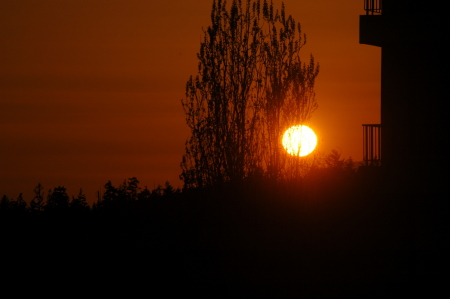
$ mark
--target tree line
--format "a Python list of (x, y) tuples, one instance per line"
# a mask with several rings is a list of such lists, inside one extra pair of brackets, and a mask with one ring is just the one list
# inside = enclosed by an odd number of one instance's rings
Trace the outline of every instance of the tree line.
[[(34, 194), (33, 198), (28, 201), (24, 199), (21, 192), (17, 198), (10, 198), (4, 194), (0, 201), (0, 213), (25, 214), (37, 214), (54, 213), (71, 211), (75, 213), (87, 213), (91, 211), (108, 209), (120, 205), (125, 205), (139, 201), (143, 202), (160, 199), (167, 199), (180, 198), (194, 190), (202, 187), (195, 187), (175, 188), (167, 181), (163, 186), (159, 185), (152, 190), (148, 189), (146, 185), (143, 189), (139, 185), (139, 181), (135, 176), (124, 181), (116, 187), (109, 180), (104, 186), (102, 192), (98, 192), (97, 200), (91, 205), (88, 204), (86, 196), (81, 188), (76, 196), (68, 196), (67, 189), (63, 186), (59, 186), (44, 192), (44, 186), (39, 182), (33, 190)], [(336, 178), (343, 175), (355, 175), (356, 171), (355, 164), (351, 158), (347, 159), (341, 158), (341, 153), (335, 149), (325, 157), (317, 159), (315, 163), (311, 168), (308, 175), (303, 178), (305, 180), (320, 177), (324, 180), (327, 176), (330, 178)], [(265, 179), (261, 177), (261, 181), (255, 183), (263, 185)]]
[(98, 193), (97, 201), (91, 205), (88, 204), (86, 197), (81, 187), (77, 196), (68, 196), (67, 189), (63, 186), (59, 186), (48, 190), (45, 196), (44, 187), (40, 182), (33, 188), (34, 196), (29, 202), (24, 199), (21, 192), (17, 198), (10, 198), (4, 194), (0, 201), (0, 213), (5, 214), (33, 214), (58, 213), (71, 211), (77, 213), (87, 213), (94, 210), (105, 209), (110, 207), (118, 203), (129, 203), (135, 201), (142, 201), (155, 199), (170, 198), (181, 194), (180, 188), (175, 188), (167, 181), (164, 186), (159, 185), (152, 190), (150, 190), (146, 187), (142, 189), (139, 185), (139, 181), (135, 176), (122, 182), (117, 188), (109, 180), (104, 186), (103, 194)]

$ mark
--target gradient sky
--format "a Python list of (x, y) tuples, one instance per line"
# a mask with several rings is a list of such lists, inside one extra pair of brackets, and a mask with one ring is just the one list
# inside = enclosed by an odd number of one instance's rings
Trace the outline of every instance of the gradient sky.
[[(40, 182), (46, 190), (59, 186), (67, 187), (69, 195), (76, 195), (81, 186), (90, 203), (94, 201), (97, 192), (109, 179), (116, 186), (125, 179), (134, 176), (151, 189), (168, 180), (175, 186), (182, 186), (182, 182), (178, 179), (185, 141), (189, 135), (180, 101), (184, 97), (185, 83), (190, 75), (195, 75), (197, 67), (196, 57), (202, 37), (202, 29), (210, 24), (211, 0), (172, 0), (158, 1), (136, 0), (83, 0), (71, 1), (49, 0), (3, 0), (0, 5), (0, 100), (0, 194), (15, 198), (22, 192), (26, 201), (31, 201), (33, 188)], [(319, 136), (320, 145), (319, 151), (327, 155), (333, 148), (339, 148), (345, 158), (351, 157), (357, 161), (362, 159), (362, 123), (380, 123), (380, 48), (359, 44), (359, 15), (364, 14), (364, 0), (285, 0), (286, 12), (300, 22), (308, 40), (302, 55), (307, 60), (311, 52), (322, 68), (316, 82), (316, 96), (319, 106), (309, 123)], [(275, 0), (275, 6), (281, 8), (281, 1)]]

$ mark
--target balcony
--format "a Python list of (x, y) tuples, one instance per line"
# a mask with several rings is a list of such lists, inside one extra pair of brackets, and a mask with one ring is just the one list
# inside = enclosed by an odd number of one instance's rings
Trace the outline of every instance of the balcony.
[(382, 5), (382, 0), (364, 0), (364, 7), (366, 14), (360, 16), (360, 36), (359, 40), (360, 44), (364, 44), (376, 46), (381, 47), (383, 40), (383, 32)]
[(370, 15), (381, 14), (382, 12), (382, 0), (365, 0), (364, 3), (364, 10), (366, 11), (366, 15)]
[(381, 163), (381, 124), (363, 124), (363, 160), (365, 166), (379, 166)]

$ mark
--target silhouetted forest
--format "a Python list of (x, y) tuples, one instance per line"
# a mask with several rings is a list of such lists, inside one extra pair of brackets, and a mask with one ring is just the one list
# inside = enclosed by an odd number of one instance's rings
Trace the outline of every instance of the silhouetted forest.
[(430, 264), (443, 242), (444, 228), (439, 226), (444, 217), (443, 212), (435, 207), (417, 206), (417, 199), (426, 196), (432, 197), (440, 194), (398, 194), (385, 188), (377, 173), (377, 167), (356, 168), (351, 160), (341, 159), (338, 152), (334, 151), (323, 160), (320, 166), (312, 168), (308, 175), (295, 181), (275, 182), (263, 177), (248, 178), (240, 183), (227, 183), (211, 188), (196, 188), (174, 189), (169, 182), (152, 190), (139, 187), (139, 181), (133, 177), (116, 186), (106, 182), (100, 198), (90, 207), (82, 190), (75, 196), (69, 196), (63, 186), (55, 187), (44, 194), (44, 187), (40, 183), (34, 188), (35, 196), (28, 202), (20, 195), (15, 200), (3, 195), (0, 205), (0, 213), (2, 232), (2, 258), (11, 263), (11, 275), (26, 275), (42, 283), (45, 276), (42, 271), (50, 271), (52, 277), (64, 285), (81, 278), (79, 289), (86, 290), (89, 285), (104, 286), (104, 292), (115, 292), (116, 288), (125, 288), (130, 291), (151, 287), (156, 290), (166, 284), (171, 285), (166, 294), (176, 293), (218, 297), (229, 296), (288, 297), (292, 296), (325, 297), (355, 296), (376, 297), (394, 291), (402, 293), (435, 277), (430, 274)]

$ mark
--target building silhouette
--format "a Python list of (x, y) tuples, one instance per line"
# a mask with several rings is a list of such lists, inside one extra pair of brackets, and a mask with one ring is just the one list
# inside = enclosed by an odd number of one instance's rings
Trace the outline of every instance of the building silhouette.
[(449, 36), (448, 23), (442, 2), (434, 1), (378, 0), (364, 0), (365, 15), (360, 15), (360, 43), (374, 46), (381, 47), (381, 147), (382, 159), (381, 164), (383, 177), (401, 190), (412, 189), (427, 192), (443, 192), (448, 184), (449, 122), (448, 108), (450, 103), (447, 89), (449, 76), (448, 61), (450, 52), (447, 47)]

